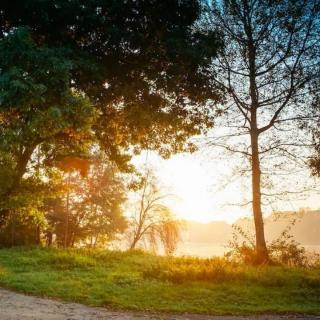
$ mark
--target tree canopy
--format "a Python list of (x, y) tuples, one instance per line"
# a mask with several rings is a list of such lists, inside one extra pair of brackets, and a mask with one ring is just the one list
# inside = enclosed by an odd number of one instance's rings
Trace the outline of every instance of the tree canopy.
[[(133, 145), (137, 152), (142, 148), (157, 149), (165, 156), (191, 146), (185, 144), (186, 138), (205, 129), (210, 112), (198, 104), (210, 96), (214, 102), (221, 97), (213, 86), (206, 82), (200, 68), (207, 64), (216, 53), (220, 43), (214, 33), (202, 34), (194, 30), (193, 25), (200, 15), (201, 7), (199, 1), (148, 1), (144, 0), (121, 2), (113, 0), (105, 1), (31, 1), (20, 3), (13, 1), (3, 1), (0, 6), (2, 25), (2, 36), (20, 26), (28, 26), (34, 42), (39, 46), (66, 48), (73, 65), (71, 76), (71, 87), (85, 94), (98, 111), (99, 116), (93, 128), (101, 144), (114, 160), (125, 166), (126, 157), (120, 156)], [(205, 44), (204, 38), (210, 39), (210, 46)]]
[(44, 221), (42, 206), (45, 191), (53, 185), (55, 170), (63, 169), (60, 165), (66, 165), (71, 170), (81, 170), (80, 166), (91, 158), (94, 150), (101, 150), (121, 171), (130, 171), (130, 157), (144, 149), (155, 150), (165, 157), (184, 150), (194, 150), (194, 145), (189, 142), (189, 137), (202, 132), (212, 125), (213, 105), (221, 99), (220, 91), (207, 81), (203, 69), (217, 53), (221, 44), (215, 32), (201, 32), (193, 26), (201, 14), (201, 3), (195, 0), (172, 1), (144, 0), (122, 2), (114, 0), (67, 1), (47, 0), (8, 1), (0, 2), (0, 167), (1, 181), (7, 181), (0, 184), (0, 207), (1, 225), (5, 227), (25, 209), (29, 214), (36, 209), (40, 220)]

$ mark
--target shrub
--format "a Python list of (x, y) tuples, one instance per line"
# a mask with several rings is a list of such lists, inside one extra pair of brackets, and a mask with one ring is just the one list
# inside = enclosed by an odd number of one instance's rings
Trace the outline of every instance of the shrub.
[[(297, 221), (294, 218), (283, 231), (278, 238), (267, 244), (270, 261), (270, 263), (276, 264), (280, 264), (288, 266), (295, 266), (306, 267), (312, 262), (308, 257), (305, 249), (301, 244), (294, 240), (292, 234), (291, 236), (290, 231)], [(226, 254), (226, 258), (247, 264), (252, 265), (256, 265), (258, 261), (255, 248), (254, 237), (243, 230), (240, 226), (234, 225), (233, 239), (229, 243), (230, 251)], [(239, 240), (242, 239), (242, 242)]]

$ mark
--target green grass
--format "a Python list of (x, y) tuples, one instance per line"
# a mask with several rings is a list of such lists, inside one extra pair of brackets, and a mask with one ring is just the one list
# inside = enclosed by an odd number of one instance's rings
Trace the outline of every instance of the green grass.
[(72, 301), (97, 306), (106, 306), (117, 309), (145, 310), (180, 313), (184, 312), (214, 314), (298, 313), (309, 313), (320, 314), (320, 268), (309, 269), (289, 268), (272, 266), (256, 268), (228, 262), (222, 259), (170, 258), (160, 257), (140, 252), (119, 252), (95, 250), (70, 250), (17, 248), (0, 250), (0, 286), (35, 295), (56, 298), (66, 301)]

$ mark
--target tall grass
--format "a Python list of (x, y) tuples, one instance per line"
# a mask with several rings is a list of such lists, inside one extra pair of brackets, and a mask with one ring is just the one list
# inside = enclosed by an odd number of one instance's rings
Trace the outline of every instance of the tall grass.
[(308, 285), (320, 287), (320, 269), (317, 265), (310, 269), (298, 268), (282, 266), (264, 266), (256, 267), (234, 262), (227, 259), (221, 258), (203, 259), (187, 257), (179, 258), (164, 258), (158, 259), (156, 263), (150, 265), (143, 270), (143, 276), (147, 278), (159, 279), (163, 281), (167, 280), (176, 283), (181, 283), (193, 281), (197, 281), (221, 283), (254, 283), (266, 286), (284, 286), (292, 284), (301, 286)]

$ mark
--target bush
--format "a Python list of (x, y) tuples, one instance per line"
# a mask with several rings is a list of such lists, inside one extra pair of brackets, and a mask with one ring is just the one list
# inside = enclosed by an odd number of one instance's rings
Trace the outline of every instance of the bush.
[(299, 243), (292, 239), (289, 238), (285, 239), (278, 239), (272, 242), (268, 247), (269, 253), (273, 261), (284, 265), (291, 266), (307, 266), (308, 262), (308, 258), (307, 257), (305, 248), (300, 245)]
[[(301, 244), (294, 240), (292, 235), (290, 233), (291, 228), (295, 225), (296, 221), (295, 219), (291, 221), (278, 238), (267, 244), (270, 261), (270, 263), (291, 266), (295, 266), (306, 267), (311, 263), (311, 259), (308, 258), (306, 250)], [(255, 248), (254, 237), (243, 230), (240, 226), (234, 225), (233, 239), (229, 243), (230, 251), (226, 254), (226, 258), (247, 264), (252, 265), (256, 265), (258, 261)], [(242, 243), (240, 240), (241, 237)]]

